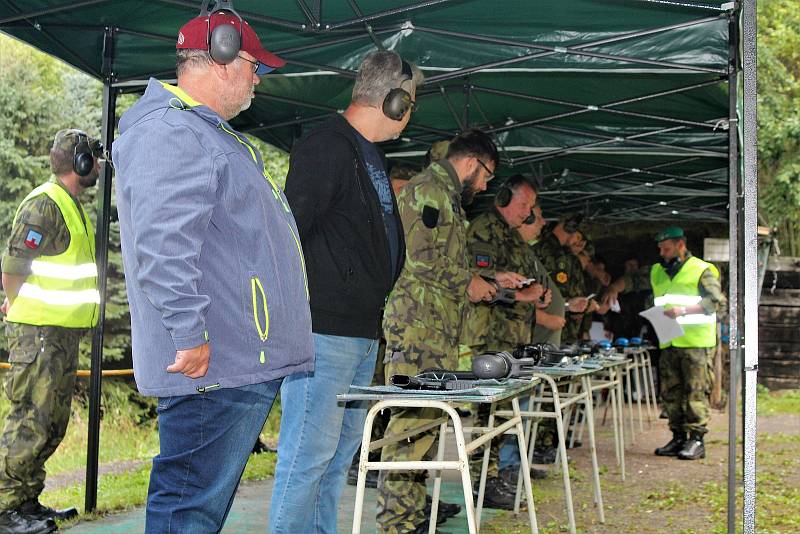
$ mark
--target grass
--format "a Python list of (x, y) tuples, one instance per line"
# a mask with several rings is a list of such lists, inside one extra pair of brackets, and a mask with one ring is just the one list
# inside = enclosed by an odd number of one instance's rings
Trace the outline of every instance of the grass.
[(772, 392), (762, 385), (757, 385), (757, 412), (759, 417), (782, 414), (800, 414), (800, 389), (787, 390)]

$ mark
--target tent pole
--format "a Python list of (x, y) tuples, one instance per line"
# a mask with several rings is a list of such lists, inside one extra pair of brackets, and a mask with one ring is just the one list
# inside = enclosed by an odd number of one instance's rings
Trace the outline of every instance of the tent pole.
[(736, 534), (736, 454), (738, 382), (739, 376), (738, 372), (741, 348), (739, 327), (741, 323), (741, 308), (739, 303), (743, 290), (741, 282), (741, 270), (739, 249), (740, 215), (740, 206), (739, 141), (738, 137), (739, 129), (737, 106), (738, 97), (739, 39), (738, 17), (734, 14), (730, 17), (729, 32), (729, 57), (730, 72), (728, 81), (729, 91), (729, 119), (731, 123), (729, 130), (729, 363), (728, 440), (727, 497), (727, 533)]
[[(91, 369), (89, 399), (89, 415), (84, 513), (96, 510), (97, 496), (100, 421), (101, 379), (105, 322), (108, 252), (112, 180), (112, 168), (108, 162), (104, 162), (101, 169), (97, 200), (96, 260), (98, 272), (98, 288), (101, 296), (98, 323), (93, 332), (91, 352)], [(103, 61), (103, 109), (101, 138), (104, 146), (109, 154), (114, 136), (116, 92), (112, 87), (115, 28), (106, 27), (104, 34)]]
[(742, 27), (743, 122), (742, 127), (743, 140), (742, 145), (744, 164), (744, 180), (739, 182), (743, 188), (743, 227), (740, 237), (744, 251), (743, 279), (744, 285), (744, 385), (743, 414), (744, 418), (743, 441), (744, 504), (743, 511), (744, 534), (755, 532), (756, 468), (756, 383), (758, 367), (758, 301), (759, 293), (757, 265), (758, 260), (757, 237), (757, 66), (756, 0), (744, 0), (741, 5)]

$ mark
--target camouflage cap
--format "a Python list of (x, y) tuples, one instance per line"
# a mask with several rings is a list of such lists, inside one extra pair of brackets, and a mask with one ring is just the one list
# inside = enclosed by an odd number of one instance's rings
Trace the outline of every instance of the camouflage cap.
[(656, 242), (660, 242), (668, 239), (672, 239), (685, 238), (684, 230), (682, 228), (675, 226), (669, 226), (664, 229), (656, 235), (655, 240)]
[(57, 132), (55, 136), (52, 148), (58, 150), (66, 152), (72, 152), (83, 136), (87, 139), (91, 139), (84, 131), (76, 129), (64, 129)]
[(439, 160), (445, 158), (450, 142), (449, 140), (442, 140), (433, 143), (429, 149), (426, 157), (431, 162)]

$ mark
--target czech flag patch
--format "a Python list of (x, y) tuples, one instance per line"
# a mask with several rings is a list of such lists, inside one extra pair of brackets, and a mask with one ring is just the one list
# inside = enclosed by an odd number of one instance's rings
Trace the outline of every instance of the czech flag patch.
[(43, 236), (38, 232), (34, 230), (29, 230), (29, 231), (25, 240), (25, 246), (30, 249), (36, 249), (40, 244)]
[(475, 255), (475, 263), (477, 267), (482, 268), (487, 268), (491, 266), (492, 262), (490, 256), (486, 255)]

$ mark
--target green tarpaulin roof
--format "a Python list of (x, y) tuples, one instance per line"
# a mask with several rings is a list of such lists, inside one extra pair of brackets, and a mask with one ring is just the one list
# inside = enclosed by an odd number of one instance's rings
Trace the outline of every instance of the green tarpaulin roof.
[[(729, 11), (734, 3), (615, 0), (424, 0), (311, 0), (279, 1), (238, 0), (234, 5), (256, 30), (266, 47), (284, 57), (290, 63), (279, 74), (263, 77), (252, 107), (233, 122), (239, 128), (288, 151), (294, 139), (324, 117), (347, 106), (355, 70), (363, 57), (379, 44), (420, 66), (428, 79), (417, 95), (419, 108), (402, 137), (383, 146), (391, 160), (419, 166), (430, 142), (449, 137), (468, 126), (489, 129), (502, 151), (501, 176), (519, 172), (540, 178), (546, 214), (579, 210), (597, 218), (617, 220), (666, 219), (727, 221), (728, 177), (728, 127)], [(101, 79), (107, 78), (121, 91), (141, 91), (148, 78), (174, 79), (174, 44), (179, 26), (198, 13), (200, 2), (180, 0), (96, 0), (74, 1), (0, 0), (0, 29)], [(114, 29), (111, 70), (103, 70), (105, 28)]]

